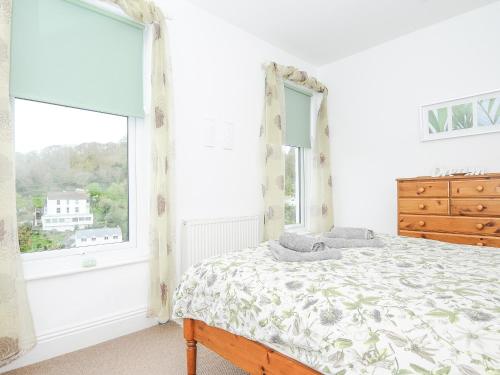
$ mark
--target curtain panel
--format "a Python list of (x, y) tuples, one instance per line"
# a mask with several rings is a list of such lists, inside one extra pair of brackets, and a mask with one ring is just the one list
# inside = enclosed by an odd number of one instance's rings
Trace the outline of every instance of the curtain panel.
[(0, 367), (14, 360), (36, 344), (36, 340), (31, 313), (28, 302), (22, 262), (19, 247), (17, 231), (15, 173), (14, 132), (11, 116), (10, 96), (9, 92), (11, 15), (12, 5), (11, 0), (0, 0)]
[(284, 98), (284, 81), (287, 80), (321, 94), (322, 98), (314, 130), (312, 146), (312, 178), (311, 185), (308, 230), (315, 233), (330, 230), (333, 224), (332, 189), (332, 181), (330, 163), (330, 147), (327, 103), (328, 99), (328, 89), (314, 77), (309, 77), (307, 73), (293, 67), (279, 65), (273, 62), (267, 65), (266, 70), (264, 115), (260, 133), (264, 170), (262, 189), (264, 204), (264, 240), (277, 239), (284, 230), (284, 172), (285, 166), (282, 148), (286, 126)]
[(152, 2), (143, 0), (103, 0), (117, 5), (129, 16), (136, 21), (150, 25), (153, 30), (151, 73), (151, 109), (148, 122), (151, 128), (151, 153), (152, 161), (150, 243), (151, 250), (150, 269), (150, 278), (149, 315), (156, 317), (162, 324), (170, 319), (170, 295), (174, 288), (170, 284), (169, 270), (171, 266), (171, 255), (174, 245), (175, 230), (173, 216), (173, 162), (171, 78), (171, 71), (167, 45), (167, 30), (165, 18), (160, 8)]

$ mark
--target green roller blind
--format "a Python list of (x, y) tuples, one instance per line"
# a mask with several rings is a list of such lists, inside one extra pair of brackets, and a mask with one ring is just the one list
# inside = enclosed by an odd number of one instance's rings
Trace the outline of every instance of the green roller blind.
[(286, 119), (286, 124), (285, 145), (308, 148), (311, 148), (310, 133), (311, 107), (311, 95), (306, 92), (294, 87), (285, 84), (285, 97)]
[(120, 115), (140, 117), (144, 117), (143, 100), (143, 26), (124, 18), (77, 0), (13, 0), (11, 71), (11, 96), (26, 99)]

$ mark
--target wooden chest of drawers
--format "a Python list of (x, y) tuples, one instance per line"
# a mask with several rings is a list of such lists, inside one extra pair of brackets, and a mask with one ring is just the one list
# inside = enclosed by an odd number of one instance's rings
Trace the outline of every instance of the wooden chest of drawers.
[(418, 237), (443, 241), (447, 242), (483, 246), (500, 247), (500, 174), (490, 174), (483, 176), (457, 176), (436, 178), (430, 177), (422, 177), (407, 179), (398, 179), (398, 234), (404, 236)]

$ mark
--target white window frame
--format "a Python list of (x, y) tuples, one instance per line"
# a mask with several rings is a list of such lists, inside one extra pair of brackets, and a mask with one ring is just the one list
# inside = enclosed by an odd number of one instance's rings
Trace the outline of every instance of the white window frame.
[[(150, 114), (146, 114), (146, 118), (135, 118), (129, 117), (129, 132), (128, 136), (129, 156), (129, 241), (125, 243), (102, 245), (22, 254), (25, 278), (28, 281), (62, 276), (99, 269), (105, 269), (130, 264), (147, 262), (150, 257), (149, 244), (150, 214), (151, 209), (150, 205), (151, 167), (150, 152), (151, 133), (149, 126), (145, 126), (146, 121), (151, 121)], [(153, 37), (153, 28), (147, 25), (144, 35), (144, 76), (148, 78), (151, 74), (151, 44)], [(107, 4), (97, 0), (83, 0), (86, 2), (97, 7), (126, 18), (131, 18), (114, 4)], [(146, 78), (144, 88), (146, 113), (150, 105), (150, 80)], [(85, 261), (89, 256), (96, 261), (96, 266), (89, 268), (84, 266)], [(11, 98), (11, 108), (12, 120), (15, 125), (14, 98)], [(135, 158), (134, 175), (130, 169), (133, 154)], [(135, 128), (130, 132), (130, 124)], [(133, 152), (129, 152), (131, 147)]]
[[(301, 222), (298, 224), (285, 225), (285, 231), (296, 233), (308, 233), (310, 218), (310, 209), (311, 199), (310, 192), (311, 186), (310, 182), (312, 177), (312, 149), (300, 147), (299, 157), (301, 170), (300, 177), (300, 198)], [(288, 86), (293, 87), (311, 94), (311, 111), (310, 116), (311, 131), (313, 132), (316, 127), (317, 117), (321, 100), (320, 95), (305, 87), (288, 80), (284, 83)], [(311, 133), (311, 143), (315, 140)]]
[[(149, 210), (149, 205), (142, 202), (138, 206), (138, 197), (148, 197), (147, 190), (149, 184), (138, 184), (138, 181), (145, 181), (147, 173), (147, 169), (143, 167), (137, 168), (138, 165), (144, 166), (146, 160), (143, 155), (148, 155), (149, 149), (146, 142), (149, 135), (144, 125), (144, 120), (140, 118), (128, 117), (127, 123), (128, 157), (128, 164), (129, 230), (129, 240), (125, 242), (61, 249), (43, 251), (27, 253), (20, 253), (24, 262), (28, 262), (72, 256), (92, 255), (96, 255), (100, 253), (107, 253), (108, 255), (119, 252), (120, 258), (127, 257), (143, 257), (147, 255), (146, 246), (138, 246), (138, 217), (142, 218), (147, 217)], [(11, 98), (11, 106), (13, 115), (14, 133), (15, 135), (15, 117), (14, 104), (15, 98)], [(140, 242), (143, 243), (142, 237)]]

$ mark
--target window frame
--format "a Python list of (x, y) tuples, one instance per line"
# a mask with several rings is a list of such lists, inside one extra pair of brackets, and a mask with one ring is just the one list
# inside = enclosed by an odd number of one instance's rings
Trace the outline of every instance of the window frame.
[[(102, 253), (111, 254), (109, 253), (119, 252), (121, 256), (125, 255), (144, 257), (146, 251), (138, 251), (138, 217), (144, 217), (143, 211), (148, 209), (137, 204), (139, 196), (146, 196), (146, 184), (137, 184), (146, 176), (140, 176), (143, 168), (137, 168), (138, 164), (142, 164), (139, 155), (148, 152), (144, 139), (147, 135), (145, 133), (144, 119), (135, 117), (127, 117), (127, 137), (128, 187), (128, 210), (129, 222), (128, 226), (129, 234), (129, 240), (125, 242), (107, 244), (93, 245), (82, 247), (67, 248), (26, 253), (20, 253), (23, 262), (28, 262), (73, 256), (92, 255), (96, 255)], [(11, 98), (11, 105), (12, 121), (15, 135), (15, 100), (18, 98)]]
[[(299, 151), (299, 160), (301, 165), (300, 174), (300, 198), (301, 222), (298, 224), (285, 225), (285, 231), (296, 233), (307, 233), (310, 219), (310, 206), (311, 202), (310, 195), (310, 190), (312, 187), (310, 183), (312, 175), (312, 148), (314, 140), (314, 137), (311, 133), (311, 148), (298, 147)], [(319, 109), (319, 105), (318, 94), (308, 88), (289, 80), (285, 80), (284, 84), (290, 87), (311, 95), (310, 99), (311, 103), (310, 110), (311, 108), (310, 119), (311, 131), (313, 134), (317, 124), (316, 116)]]

